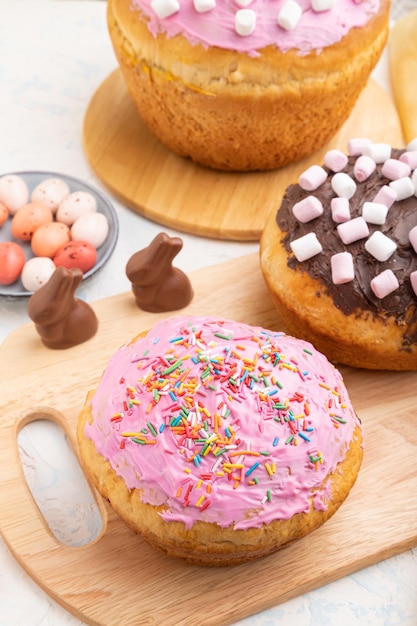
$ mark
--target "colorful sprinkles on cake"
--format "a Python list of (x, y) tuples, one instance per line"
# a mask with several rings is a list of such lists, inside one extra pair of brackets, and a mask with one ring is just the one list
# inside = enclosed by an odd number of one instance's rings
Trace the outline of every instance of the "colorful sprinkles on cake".
[(323, 377), (317, 359), (322, 357), (303, 341), (303, 349), (288, 351), (293, 339), (278, 333), (221, 320), (182, 318), (180, 327), (171, 320), (175, 333), (168, 338), (153, 334), (125, 349), (132, 351), (127, 371), (118, 377), (117, 404), (108, 419), (109, 429), (117, 439), (119, 449), (133, 455), (137, 473), (140, 478), (142, 464), (154, 448), (162, 449), (165, 463), (176, 466), (176, 481), (168, 497), (182, 509), (193, 508), (203, 520), (211, 506), (225, 494), (242, 493), (253, 516), (274, 505), (294, 479), (297, 463), (313, 485), (321, 483), (320, 470), (327, 472), (327, 459), (317, 447), (317, 429), (324, 427), (336, 431), (352, 424), (353, 411), (338, 386)]

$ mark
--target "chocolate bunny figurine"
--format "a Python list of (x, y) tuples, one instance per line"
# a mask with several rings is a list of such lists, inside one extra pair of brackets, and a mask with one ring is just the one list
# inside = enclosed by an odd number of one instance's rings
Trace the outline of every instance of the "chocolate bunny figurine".
[(139, 308), (151, 312), (164, 312), (183, 308), (190, 302), (193, 296), (193, 290), (189, 279), (180, 269), (172, 267), (172, 261), (181, 249), (183, 244), (182, 240), (177, 237), (170, 237), (165, 233), (159, 233), (152, 241), (149, 246), (135, 253), (129, 260), (126, 266), (126, 274), (132, 285), (132, 290)]
[(27, 309), (28, 314), (34, 323), (44, 345), (52, 349), (61, 349), (68, 348), (88, 340), (96, 333), (98, 326), (98, 320), (92, 308), (85, 302), (75, 297), (75, 292), (83, 277), (82, 271), (76, 268), (70, 269), (58, 266), (49, 280), (30, 297)]

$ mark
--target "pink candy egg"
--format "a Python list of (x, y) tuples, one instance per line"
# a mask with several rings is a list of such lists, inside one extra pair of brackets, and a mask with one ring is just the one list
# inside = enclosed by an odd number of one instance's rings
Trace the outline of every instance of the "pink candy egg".
[(31, 242), (32, 251), (37, 256), (53, 258), (57, 251), (70, 240), (70, 231), (67, 225), (57, 222), (52, 222), (41, 225), (34, 233)]
[(81, 240), (89, 242), (97, 249), (103, 244), (108, 234), (109, 228), (107, 217), (101, 213), (96, 212), (92, 213), (87, 213), (78, 218), (71, 227), (71, 236), (73, 240)]
[(56, 267), (53, 261), (47, 257), (33, 257), (26, 262), (22, 270), (21, 279), (23, 286), (28, 292), (34, 292), (47, 282), (55, 270)]
[(44, 223), (48, 223), (53, 221), (53, 216), (50, 208), (41, 202), (29, 202), (21, 207), (14, 215), (11, 222), (11, 232), (16, 239), (23, 241), (30, 241), (36, 229)]
[(84, 241), (70, 241), (57, 251), (53, 259), (56, 266), (63, 266), (68, 269), (75, 268), (79, 268), (85, 273), (95, 265), (97, 257), (97, 252), (94, 246), (88, 242)]
[(25, 262), (25, 255), (21, 246), (14, 242), (7, 241), (0, 243), (0, 284), (7, 285), (14, 283), (19, 277)]
[(97, 208), (97, 202), (93, 195), (87, 192), (82, 191), (78, 191), (70, 194), (63, 200), (58, 208), (56, 218), (57, 220), (70, 226), (81, 216), (87, 213), (96, 212)]
[(49, 178), (38, 184), (33, 190), (31, 196), (31, 201), (40, 201), (47, 205), (54, 214), (57, 210), (59, 205), (70, 192), (68, 184), (64, 181), (58, 178)]
[(0, 200), (8, 209), (11, 215), (14, 215), (18, 209), (28, 202), (29, 198), (29, 193), (28, 188), (24, 180), (20, 176), (11, 174), (0, 177)]

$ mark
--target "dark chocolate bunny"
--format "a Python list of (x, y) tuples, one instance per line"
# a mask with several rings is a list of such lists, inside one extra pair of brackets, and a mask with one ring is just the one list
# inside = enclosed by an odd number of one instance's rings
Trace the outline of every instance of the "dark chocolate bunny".
[(138, 306), (145, 311), (154, 312), (162, 312), (180, 309), (186, 306), (192, 300), (193, 292), (191, 284), (187, 276), (180, 269), (172, 267), (172, 261), (181, 249), (183, 244), (182, 240), (177, 237), (170, 237), (165, 233), (160, 233), (153, 240), (149, 246), (135, 253), (129, 260), (126, 266), (126, 274), (132, 285), (132, 290)]

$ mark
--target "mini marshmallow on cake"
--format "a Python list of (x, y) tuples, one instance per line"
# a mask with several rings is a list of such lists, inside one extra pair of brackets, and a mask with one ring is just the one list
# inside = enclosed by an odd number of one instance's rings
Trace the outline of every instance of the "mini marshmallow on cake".
[(347, 155), (338, 150), (331, 150), (326, 153), (323, 166), (314, 165), (300, 174), (298, 183), (288, 187), (276, 216), (272, 215), (264, 230), (261, 241), (261, 264), (265, 279), (277, 308), (289, 331), (310, 340), (333, 361), (367, 368), (402, 370), (417, 368), (417, 140), (412, 140), (405, 150), (394, 149), (389, 144), (372, 142), (368, 139), (356, 138), (349, 141)]

